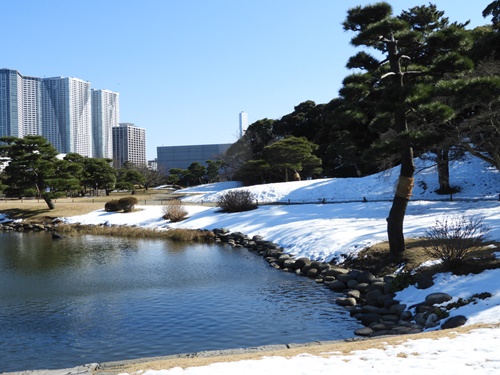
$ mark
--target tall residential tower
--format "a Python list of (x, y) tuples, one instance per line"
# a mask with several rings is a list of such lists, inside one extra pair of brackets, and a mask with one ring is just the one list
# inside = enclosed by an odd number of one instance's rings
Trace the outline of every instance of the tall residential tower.
[(118, 93), (106, 90), (96, 90), (92, 89), (92, 117), (93, 157), (102, 158), (113, 158), (112, 128), (119, 125), (119, 95)]
[(42, 78), (42, 133), (53, 146), (61, 153), (68, 153), (72, 152), (77, 153), (83, 156), (92, 157), (91, 99), (90, 82), (84, 81), (80, 79), (68, 77)]
[(9, 136), (22, 137), (23, 117), (22, 105), (23, 101), (22, 75), (17, 71), (8, 69), (0, 69), (0, 136)]
[(37, 135), (41, 134), (41, 79), (39, 78), (22, 76), (17, 70), (4, 69), (0, 69), (0, 136), (8, 136), (23, 137), (26, 135)]

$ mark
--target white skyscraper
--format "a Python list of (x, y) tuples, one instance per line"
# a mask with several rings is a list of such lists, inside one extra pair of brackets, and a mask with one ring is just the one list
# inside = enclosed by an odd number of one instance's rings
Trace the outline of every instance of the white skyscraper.
[(22, 108), (23, 100), (23, 91), (22, 76), (17, 70), (4, 69), (0, 69), (0, 136), (9, 136), (22, 137), (23, 129), (23, 112)]
[(0, 69), (0, 136), (8, 136), (23, 137), (26, 135), (37, 135), (41, 134), (41, 110), (40, 106), (41, 100), (41, 79), (39, 78), (22, 76), (17, 70), (4, 69)]
[(113, 127), (113, 164), (115, 168), (120, 168), (126, 161), (143, 166), (147, 165), (146, 154), (146, 138), (145, 129), (134, 126), (132, 123), (120, 123), (118, 127)]
[(96, 90), (92, 89), (92, 134), (93, 138), (92, 142), (93, 152), (93, 157), (104, 158), (113, 158), (112, 128), (119, 125), (119, 95), (118, 93), (106, 90)]
[(42, 133), (53, 146), (61, 153), (68, 153), (73, 152), (85, 156), (92, 157), (91, 95), (90, 82), (84, 81), (80, 79), (67, 77), (42, 78)]
[(245, 112), (240, 112), (239, 117), (239, 138), (241, 138), (244, 134), (246, 131), (248, 127), (248, 114)]
[(42, 109), (41, 105), (42, 89), (41, 78), (23, 76), (23, 136), (28, 135), (42, 135)]

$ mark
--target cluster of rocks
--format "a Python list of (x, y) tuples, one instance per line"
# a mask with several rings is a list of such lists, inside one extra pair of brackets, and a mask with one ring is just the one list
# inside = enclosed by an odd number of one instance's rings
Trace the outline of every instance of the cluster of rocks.
[(52, 223), (37, 223), (21, 222), (8, 221), (0, 223), (0, 231), (15, 231), (19, 232), (30, 231), (56, 231), (56, 225)]
[[(216, 243), (225, 243), (234, 247), (244, 247), (256, 252), (267, 260), (272, 267), (278, 269), (314, 279), (316, 283), (324, 285), (333, 291), (344, 295), (336, 298), (336, 303), (349, 311), (350, 315), (360, 321), (364, 327), (357, 329), (354, 333), (359, 336), (369, 337), (385, 335), (396, 335), (422, 332), (424, 328), (435, 327), (448, 315), (442, 308), (437, 306), (452, 299), (447, 293), (435, 293), (428, 295), (424, 302), (410, 307), (395, 300), (394, 283), (396, 275), (387, 275), (379, 278), (368, 271), (342, 268), (330, 263), (314, 261), (305, 257), (295, 258), (289, 254), (285, 253), (283, 249), (273, 242), (264, 240), (261, 236), (255, 236), (251, 238), (239, 232), (230, 233), (227, 229), (215, 229), (213, 231)], [(442, 324), (442, 328), (451, 328), (463, 325), (466, 320), (465, 316), (450, 318)]]

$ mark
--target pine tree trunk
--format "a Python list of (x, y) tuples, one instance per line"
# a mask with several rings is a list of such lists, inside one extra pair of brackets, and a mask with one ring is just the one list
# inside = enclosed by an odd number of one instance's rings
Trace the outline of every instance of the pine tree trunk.
[(49, 196), (45, 195), (44, 194), (43, 198), (47, 205), (50, 210), (55, 209), (55, 205), (53, 201)]
[(387, 221), (388, 238), (390, 247), (390, 253), (393, 258), (405, 251), (405, 244), (403, 230), (403, 223), (408, 203), (411, 197), (414, 183), (413, 175), (414, 173), (413, 150), (408, 140), (401, 142), (402, 146), (401, 151), (402, 160), (401, 161), (401, 170), (396, 191), (391, 209)]
[(413, 151), (410, 140), (407, 134), (408, 129), (406, 115), (405, 101), (403, 79), (403, 75), (400, 64), (396, 41), (393, 36), (392, 42), (387, 44), (388, 48), (389, 60), (390, 66), (393, 73), (393, 89), (397, 100), (395, 104), (394, 113), (395, 129), (399, 136), (401, 161), (400, 174), (398, 184), (391, 209), (387, 221), (387, 230), (391, 257), (395, 258), (405, 250), (405, 244), (403, 230), (403, 224), (407, 206), (411, 196), (414, 182), (413, 177), (415, 169), (413, 158)]
[(449, 167), (449, 153), (448, 149), (443, 149), (436, 152), (437, 156), (437, 166), (438, 174), (439, 188), (437, 192), (439, 194), (449, 194), (452, 192), (450, 184)]

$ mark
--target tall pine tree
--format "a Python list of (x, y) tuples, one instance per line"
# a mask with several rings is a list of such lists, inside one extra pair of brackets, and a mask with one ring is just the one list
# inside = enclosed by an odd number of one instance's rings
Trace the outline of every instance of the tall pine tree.
[[(382, 113), (386, 112), (391, 114), (393, 131), (399, 144), (400, 174), (392, 206), (387, 219), (387, 229), (391, 255), (396, 256), (404, 252), (405, 246), (403, 231), (403, 223), (407, 207), (412, 194), (415, 170), (412, 132), (408, 125), (409, 113), (417, 106), (423, 108), (431, 98), (421, 93), (435, 85), (438, 78), (449, 74), (471, 69), (473, 65), (471, 61), (459, 53), (460, 49), (466, 38), (463, 25), (440, 23), (442, 14), (431, 5), (425, 8), (411, 10), (411, 17), (406, 12), (399, 17), (394, 16), (390, 4), (383, 2), (350, 9), (343, 25), (344, 30), (357, 33), (350, 41), (355, 46), (371, 48), (375, 50), (376, 56), (363, 51), (350, 58), (347, 67), (361, 69), (364, 73), (366, 91), (365, 97), (372, 96), (371, 102)], [(453, 116), (445, 106), (435, 102), (434, 106), (427, 105), (427, 110), (431, 110), (437, 115)], [(412, 103), (415, 96), (420, 97), (420, 102)]]

